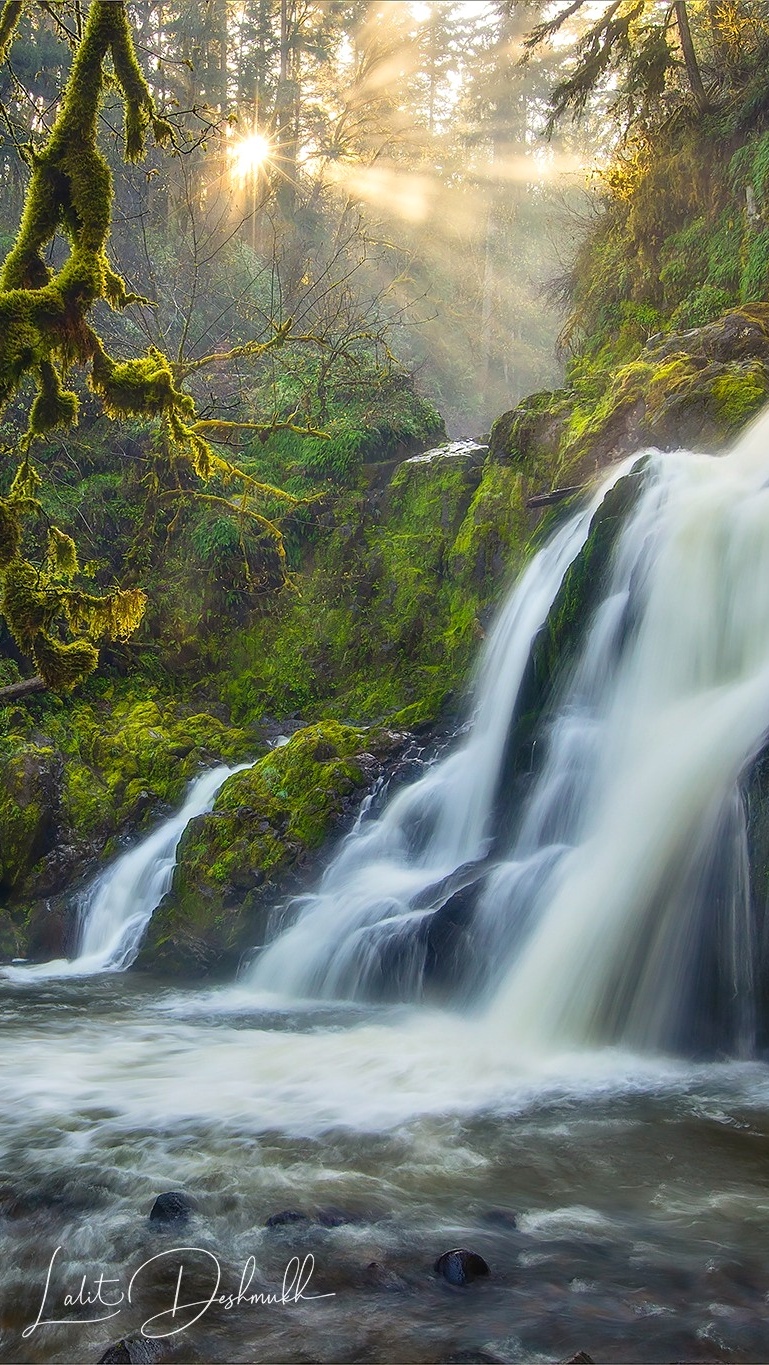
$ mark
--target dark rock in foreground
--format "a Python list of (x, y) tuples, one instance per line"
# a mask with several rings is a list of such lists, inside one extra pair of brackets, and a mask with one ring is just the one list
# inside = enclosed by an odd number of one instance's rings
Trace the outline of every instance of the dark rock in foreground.
[(180, 1225), (188, 1222), (194, 1208), (193, 1202), (187, 1195), (181, 1192), (166, 1192), (156, 1198), (149, 1216), (150, 1222), (162, 1225)]
[(280, 1227), (300, 1223), (310, 1223), (309, 1215), (301, 1211), (292, 1209), (287, 1209), (276, 1213), (268, 1217), (265, 1222), (265, 1227), (269, 1228)]
[(488, 1264), (481, 1256), (464, 1248), (456, 1248), (442, 1254), (434, 1263), (434, 1272), (453, 1285), (463, 1285), (471, 1282), (477, 1278), (490, 1275), (490, 1270)]
[(156, 1363), (168, 1358), (168, 1344), (157, 1340), (136, 1336), (124, 1338), (110, 1345), (100, 1358), (98, 1365), (156, 1365)]

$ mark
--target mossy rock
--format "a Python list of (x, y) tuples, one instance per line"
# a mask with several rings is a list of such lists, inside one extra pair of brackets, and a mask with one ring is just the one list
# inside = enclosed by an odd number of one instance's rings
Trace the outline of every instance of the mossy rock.
[(567, 390), (540, 391), (527, 397), (513, 410), (500, 416), (493, 424), (490, 437), (489, 452), (492, 459), (513, 462), (517, 470), (527, 478), (533, 487), (547, 481), (554, 468), (571, 408), (571, 397)]
[(263, 941), (269, 911), (277, 896), (295, 891), (317, 866), (317, 852), (352, 814), (388, 756), (403, 739), (389, 732), (366, 732), (331, 720), (298, 730), (285, 745), (271, 751), (254, 766), (229, 778), (220, 790), (212, 812), (191, 821), (180, 842), (172, 888), (153, 917), (137, 966), (168, 974), (230, 974), (243, 952)]
[(185, 717), (173, 703), (128, 699), (109, 706), (88, 707), (80, 703), (71, 713), (62, 741), (67, 752), (62, 807), (72, 828), (79, 834), (90, 837), (108, 830), (112, 833), (138, 829), (153, 819), (161, 809), (177, 803), (190, 779), (203, 767), (217, 761), (236, 760), (254, 754), (255, 740), (251, 733), (229, 727), (207, 713)]
[(490, 459), (484, 468), (482, 477), (451, 548), (450, 566), (459, 592), (467, 603), (475, 595), (476, 613), (492, 599), (513, 568), (517, 568), (523, 559), (529, 532), (528, 520), (525, 511), (522, 475), (513, 467), (501, 465)]
[(731, 310), (710, 325), (680, 333), (651, 338), (638, 356), (620, 369), (599, 401), (584, 405), (577, 392), (559, 455), (559, 479), (586, 477), (601, 465), (649, 445), (665, 450), (685, 447), (712, 454), (721, 451), (769, 399), (769, 304), (752, 304)]
[(8, 896), (21, 888), (28, 879), (33, 869), (55, 845), (59, 828), (59, 791), (62, 769), (61, 756), (51, 747), (27, 743), (0, 760), (0, 893)]
[(59, 699), (43, 695), (28, 709), (19, 707), (0, 709), (0, 896), (15, 908), (23, 901), (35, 910), (37, 901), (63, 892), (102, 860), (116, 852), (125, 836), (133, 836), (163, 816), (180, 801), (187, 783), (203, 768), (218, 762), (251, 758), (260, 745), (253, 731), (232, 728), (207, 713), (185, 715), (179, 703), (136, 698), (126, 685), (114, 698), (87, 701), (81, 697), (65, 706)]

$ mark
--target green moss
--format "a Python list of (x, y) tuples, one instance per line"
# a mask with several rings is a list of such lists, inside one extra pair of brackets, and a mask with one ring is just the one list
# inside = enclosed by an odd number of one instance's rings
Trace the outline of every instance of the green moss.
[(46, 845), (56, 814), (56, 783), (55, 770), (58, 756), (51, 747), (28, 743), (20, 746), (11, 754), (0, 758), (0, 888), (7, 894), (17, 891), (24, 883), (38, 860), (46, 850)]
[(128, 688), (135, 683), (122, 685), (123, 697), (113, 685), (111, 697), (76, 700), (65, 707), (44, 695), (34, 708), (0, 710), (0, 762), (14, 764), (16, 754), (38, 753), (30, 737), (43, 728), (46, 736), (45, 758), (58, 767), (56, 809), (62, 842), (77, 842), (97, 851), (113, 836), (156, 819), (164, 808), (178, 804), (188, 783), (201, 769), (217, 762), (235, 762), (252, 756), (259, 745), (253, 733), (227, 726), (207, 713), (185, 714), (179, 702), (132, 697)]
[(577, 387), (559, 455), (561, 477), (581, 468), (591, 457), (595, 462), (651, 444), (666, 448), (681, 446), (710, 450), (722, 448), (766, 400), (769, 377), (769, 305), (757, 304), (729, 310), (714, 322), (683, 334), (653, 338), (638, 356), (622, 368), (598, 396), (585, 399), (585, 390)]
[(703, 326), (713, 321), (726, 311), (733, 301), (733, 294), (716, 285), (708, 283), (699, 287), (685, 297), (671, 315), (670, 324), (672, 330), (676, 330)]
[(746, 250), (740, 282), (740, 298), (744, 303), (766, 298), (769, 294), (769, 228), (753, 235)]
[(322, 845), (347, 808), (351, 797), (365, 787), (366, 779), (360, 761), (363, 750), (386, 747), (391, 741), (329, 720), (296, 732), (288, 743), (270, 752), (250, 769), (230, 777), (219, 792), (212, 812), (191, 822), (180, 842), (172, 890), (153, 918), (142, 962), (167, 970), (207, 968), (258, 942), (264, 931), (271, 887)]
[(769, 397), (769, 374), (766, 367), (758, 362), (743, 364), (736, 362), (713, 380), (712, 390), (719, 419), (726, 430), (736, 433), (762, 407)]

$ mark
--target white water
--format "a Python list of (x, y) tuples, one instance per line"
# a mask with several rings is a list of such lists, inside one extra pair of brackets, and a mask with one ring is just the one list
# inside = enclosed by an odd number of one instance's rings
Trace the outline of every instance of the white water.
[(251, 967), (250, 985), (298, 996), (417, 999), (422, 991), (431, 923), (451, 894), (481, 876), (465, 921), (464, 945), (476, 963), (466, 977), (484, 1006), (488, 1040), (559, 1047), (609, 1042), (643, 1048), (683, 1046), (748, 1054), (753, 1046), (754, 945), (741, 776), (766, 739), (769, 716), (769, 417), (761, 418), (727, 457), (651, 453), (641, 494), (616, 543), (608, 583), (571, 671), (560, 680), (560, 704), (535, 751), (538, 771), (513, 813), (513, 831), (498, 827), (499, 794), (511, 796), (512, 776), (501, 771), (515, 704), (534, 636), (546, 617), (567, 568), (584, 544), (595, 507), (626, 467), (614, 473), (588, 510), (579, 514), (533, 561), (509, 599), (482, 660), (475, 723), (464, 743), (349, 838), (328, 870), (317, 893), (294, 904), (296, 919)]
[(193, 818), (210, 810), (221, 786), (230, 775), (250, 765), (241, 764), (234, 767), (220, 765), (204, 772), (191, 783), (182, 807), (145, 838), (104, 870), (83, 893), (79, 908), (79, 925), (77, 949), (73, 958), (6, 969), (5, 974), (19, 980), (68, 976), (87, 976), (95, 973), (123, 971), (134, 961), (153, 912), (171, 886), (178, 844), (187, 825)]
[[(587, 540), (591, 519), (609, 489), (632, 467), (632, 459), (617, 467), (590, 504), (575, 516), (529, 564), (507, 601), (479, 662), (477, 685), (478, 702), (472, 727), (463, 744), (414, 784), (400, 792), (378, 820), (358, 825), (325, 875), (316, 894), (301, 898), (302, 913), (296, 924), (270, 946), (250, 972), (256, 990), (279, 989), (287, 994), (338, 998), (376, 988), (382, 950), (413, 925), (421, 912), (414, 907), (420, 896), (465, 865), (477, 862), (487, 852), (494, 804), (510, 718), (535, 636), (545, 621), (565, 573)], [(425, 954), (417, 943), (410, 961), (404, 967), (400, 994), (408, 998), (416, 992)]]

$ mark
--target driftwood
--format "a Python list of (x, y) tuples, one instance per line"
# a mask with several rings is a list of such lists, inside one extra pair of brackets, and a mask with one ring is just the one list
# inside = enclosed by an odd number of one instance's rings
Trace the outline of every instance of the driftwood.
[(532, 509), (555, 504), (567, 498), (580, 491), (584, 485), (578, 485), (558, 489), (554, 489), (547, 493), (538, 494), (531, 497), (526, 500), (526, 507)]
[(0, 707), (30, 694), (46, 690), (46, 686), (41, 677), (35, 676), (0, 688)]

